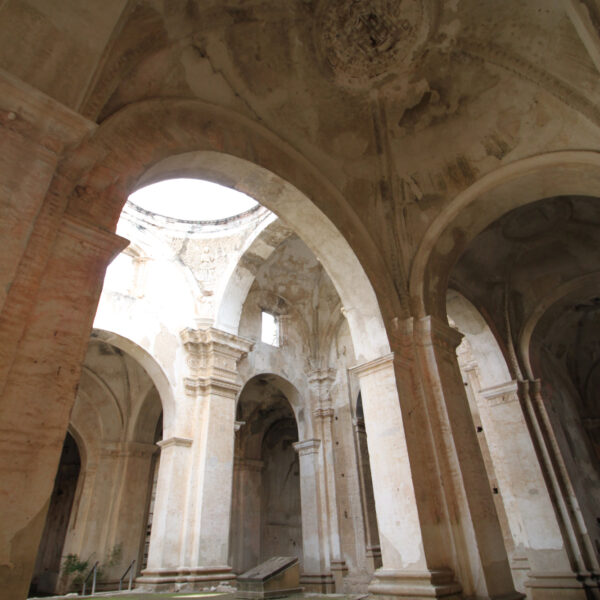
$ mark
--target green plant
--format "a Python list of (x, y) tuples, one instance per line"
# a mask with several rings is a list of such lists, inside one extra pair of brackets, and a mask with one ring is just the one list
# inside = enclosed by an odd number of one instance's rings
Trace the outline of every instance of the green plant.
[(122, 556), (122, 544), (120, 543), (114, 546), (107, 554), (106, 563), (105, 561), (104, 566), (112, 567), (117, 565), (121, 562)]
[(79, 586), (82, 584), (88, 567), (89, 561), (82, 561), (77, 554), (67, 554), (63, 561), (62, 568), (62, 573), (69, 579), (71, 579), (70, 584), (72, 586)]

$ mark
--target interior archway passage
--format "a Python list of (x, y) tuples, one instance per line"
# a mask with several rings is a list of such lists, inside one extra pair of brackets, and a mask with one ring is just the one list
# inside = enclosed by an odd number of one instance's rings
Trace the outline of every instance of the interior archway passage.
[(62, 554), (81, 469), (81, 456), (76, 442), (71, 434), (67, 433), (64, 443), (44, 528), (29, 592), (29, 596), (49, 595), (55, 591), (61, 574)]
[(244, 387), (238, 400), (232, 509), (231, 544), (231, 564), (235, 572), (241, 573), (273, 556), (298, 556), (301, 566), (303, 561), (300, 492), (300, 473), (298, 456), (292, 445), (298, 441), (298, 429), (294, 414), (288, 400), (278, 384), (278, 377), (271, 375), (258, 375), (250, 380)]

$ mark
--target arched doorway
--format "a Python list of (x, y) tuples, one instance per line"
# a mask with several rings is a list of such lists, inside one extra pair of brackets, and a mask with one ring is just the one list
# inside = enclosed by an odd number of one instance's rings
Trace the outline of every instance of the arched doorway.
[(81, 457), (76, 441), (71, 434), (67, 433), (64, 443), (56, 476), (44, 529), (37, 557), (29, 594), (37, 596), (51, 595), (55, 593), (61, 571), (62, 561), (62, 552), (74, 502), (82, 464)]
[(289, 401), (279, 384), (279, 377), (266, 374), (256, 376), (247, 382), (239, 396), (236, 415), (236, 443), (235, 447), (231, 537), (231, 562), (234, 572), (240, 573), (273, 556), (297, 556), (302, 566), (302, 533), (300, 495), (300, 475), (298, 455), (294, 449), (294, 443), (298, 441), (298, 429), (295, 417)]

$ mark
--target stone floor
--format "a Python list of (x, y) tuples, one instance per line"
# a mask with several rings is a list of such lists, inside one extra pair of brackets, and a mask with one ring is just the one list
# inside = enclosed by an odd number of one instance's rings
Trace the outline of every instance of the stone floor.
[[(71, 600), (75, 599), (98, 600), (163, 600), (175, 598), (178, 599), (202, 599), (204, 598), (212, 600), (213, 596), (217, 600), (235, 600), (235, 593), (203, 592), (178, 592), (160, 593), (138, 592), (134, 591), (128, 592), (129, 591), (120, 592), (106, 592), (98, 593), (92, 596), (81, 596), (77, 594), (71, 594), (63, 596), (57, 596), (41, 598), (30, 598), (27, 600)], [(330, 600), (334, 599), (338, 600), (361, 600), (367, 596), (366, 594), (362, 595), (354, 594), (350, 595), (338, 594), (333, 594), (327, 595), (307, 593), (289, 596), (286, 600)]]

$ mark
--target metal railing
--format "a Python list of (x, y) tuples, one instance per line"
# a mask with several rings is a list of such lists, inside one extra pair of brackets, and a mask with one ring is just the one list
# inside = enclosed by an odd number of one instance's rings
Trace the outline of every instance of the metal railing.
[(133, 567), (136, 562), (135, 558), (129, 565), (126, 570), (123, 574), (119, 581), (119, 591), (123, 590), (122, 589), (122, 586), (123, 580), (129, 572), (129, 577), (128, 590), (130, 591), (132, 588), (134, 572)]
[(93, 574), (91, 595), (95, 595), (97, 576), (97, 572), (99, 561), (96, 561), (86, 577), (83, 582), (82, 596), (86, 596), (86, 588), (87, 582), (92, 574)]

